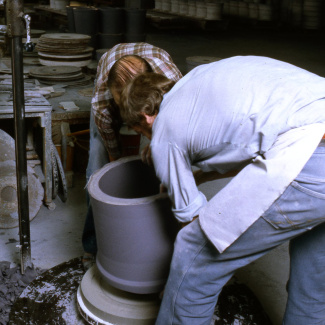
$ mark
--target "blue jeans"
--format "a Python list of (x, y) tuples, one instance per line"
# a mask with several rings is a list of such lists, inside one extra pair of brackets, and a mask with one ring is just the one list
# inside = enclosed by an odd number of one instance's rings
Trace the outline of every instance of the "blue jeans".
[[(92, 114), (90, 114), (90, 137), (89, 154), (89, 158), (87, 167), (86, 172), (86, 178), (88, 182), (91, 175), (96, 171), (102, 167), (109, 162), (109, 158), (108, 153), (104, 145), (103, 141), (96, 125)], [(82, 243), (84, 251), (95, 255), (97, 252), (97, 246), (95, 229), (92, 208), (90, 202), (88, 191), (86, 192), (87, 198), (87, 211), (85, 223), (82, 236)]]
[(325, 325), (325, 151), (325, 147), (321, 144), (316, 150), (299, 175), (289, 186), (286, 190), (262, 216), (228, 248), (221, 255), (203, 233), (197, 220), (182, 229), (177, 236), (170, 272), (156, 324), (160, 325), (177, 324), (191, 325), (210, 324), (218, 297), (223, 287), (238, 269), (254, 261), (285, 242), (290, 240), (290, 277), (288, 283), (288, 299), (283, 324), (288, 325)]

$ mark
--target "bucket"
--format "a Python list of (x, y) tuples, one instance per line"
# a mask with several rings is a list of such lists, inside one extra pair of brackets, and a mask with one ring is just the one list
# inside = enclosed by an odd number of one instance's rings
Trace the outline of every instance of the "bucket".
[(306, 29), (320, 29), (322, 25), (322, 1), (320, 0), (305, 0), (303, 4), (303, 28)]
[(77, 7), (73, 8), (76, 33), (88, 35), (93, 35), (97, 34), (98, 30), (98, 10), (97, 8), (89, 7)]
[(180, 1), (178, 0), (173, 0), (171, 3), (171, 12), (176, 14), (180, 12)]
[(69, 1), (67, 0), (54, 0), (54, 9), (60, 10), (64, 10), (69, 3)]
[(162, 4), (162, 10), (168, 12), (172, 11), (171, 10), (171, 5), (172, 7), (171, 2), (171, 0), (165, 0), (167, 1), (163, 1)]
[(109, 49), (118, 44), (123, 42), (124, 39), (123, 34), (107, 34), (99, 33), (98, 36), (98, 47), (102, 49), (105, 48), (105, 49)]
[(229, 2), (229, 15), (235, 17), (237, 17), (239, 14), (239, 6), (237, 1), (231, 0)]
[(228, 17), (230, 14), (230, 7), (229, 0), (224, 0), (223, 5), (223, 16), (224, 16)]
[(189, 7), (187, 1), (180, 1), (179, 4), (179, 11), (180, 15), (188, 15), (189, 9)]
[(145, 30), (146, 10), (142, 9), (128, 9), (125, 11), (126, 15), (126, 34), (133, 34), (137, 35), (144, 34)]
[(249, 16), (249, 4), (246, 2), (239, 2), (238, 5), (238, 13), (239, 17), (243, 18), (244, 19), (248, 18)]
[(73, 9), (76, 7), (70, 6), (66, 6), (67, 15), (68, 25), (68, 30), (70, 33), (74, 33), (76, 32), (75, 28), (74, 13)]
[(254, 3), (249, 3), (248, 12), (249, 18), (253, 20), (257, 20), (258, 18), (258, 4)]
[(125, 24), (125, 13), (124, 9), (120, 8), (106, 7), (103, 7), (99, 8), (99, 29), (100, 33), (107, 34), (120, 34), (124, 32)]
[(155, 0), (155, 9), (160, 10), (162, 10), (162, 1), (160, 0)]
[(188, 8), (188, 16), (193, 17), (197, 16), (196, 15), (196, 6), (195, 1), (191, 1), (190, 3), (189, 1)]
[(258, 4), (258, 10), (259, 14), (258, 19), (261, 21), (271, 21), (273, 20), (273, 16), (272, 7), (270, 5), (264, 4)]
[(206, 4), (207, 8), (207, 12), (206, 19), (209, 20), (220, 20), (222, 19), (222, 15), (223, 3), (208, 3)]
[(302, 25), (303, 17), (303, 7), (302, 3), (294, 2), (293, 1), (291, 8), (291, 14), (290, 18), (291, 24), (292, 26), (299, 27)]
[(169, 267), (173, 251), (173, 244), (179, 228), (178, 224), (171, 210), (171, 203), (166, 193), (159, 194), (160, 182), (156, 176), (153, 168), (142, 162), (139, 156), (121, 158), (106, 165), (91, 176), (88, 187), (94, 217), (98, 250), (96, 258), (96, 265), (104, 281), (116, 288), (129, 292), (140, 294), (158, 293), (162, 290), (168, 277)]
[(205, 3), (196, 3), (196, 17), (198, 18), (202, 18), (203, 20), (206, 16), (207, 12), (207, 8)]

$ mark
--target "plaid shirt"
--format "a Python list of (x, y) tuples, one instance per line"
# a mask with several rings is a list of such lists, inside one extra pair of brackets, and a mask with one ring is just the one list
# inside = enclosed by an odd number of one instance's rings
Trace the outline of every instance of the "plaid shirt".
[(115, 46), (103, 55), (100, 60), (97, 69), (97, 73), (94, 91), (92, 101), (92, 112), (94, 115), (94, 119), (100, 133), (104, 141), (105, 146), (110, 156), (116, 159), (121, 156), (121, 151), (119, 139), (119, 130), (122, 124), (118, 106), (115, 103), (107, 86), (107, 80), (109, 72), (112, 66), (117, 60), (126, 55), (137, 55), (143, 57), (150, 65), (155, 73), (163, 74), (168, 78), (172, 80), (177, 81), (182, 77), (181, 73), (173, 62), (171, 56), (165, 51), (146, 43), (123, 43)]

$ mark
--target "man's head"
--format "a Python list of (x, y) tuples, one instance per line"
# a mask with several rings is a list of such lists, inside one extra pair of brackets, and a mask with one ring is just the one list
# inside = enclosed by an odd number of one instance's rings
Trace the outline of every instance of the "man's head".
[(154, 73), (144, 73), (139, 75), (127, 84), (122, 93), (120, 99), (120, 110), (122, 118), (126, 124), (127, 124), (139, 133), (141, 133), (151, 139), (151, 130), (153, 122), (159, 111), (160, 105), (163, 99), (163, 95), (167, 92), (174, 86), (175, 82), (162, 75)]
[(139, 74), (147, 72), (152, 72), (152, 68), (147, 61), (139, 56), (135, 55), (126, 55), (116, 61), (110, 70), (108, 77), (107, 84), (116, 103), (119, 105), (121, 93), (128, 82), (135, 78)]

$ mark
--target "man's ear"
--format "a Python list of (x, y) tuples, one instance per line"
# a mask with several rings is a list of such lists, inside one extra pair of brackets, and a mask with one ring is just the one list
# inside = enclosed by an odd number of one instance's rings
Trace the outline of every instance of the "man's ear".
[(153, 116), (145, 114), (146, 113), (141, 113), (145, 118), (146, 121), (148, 125), (152, 126), (153, 123), (157, 115), (153, 115)]

